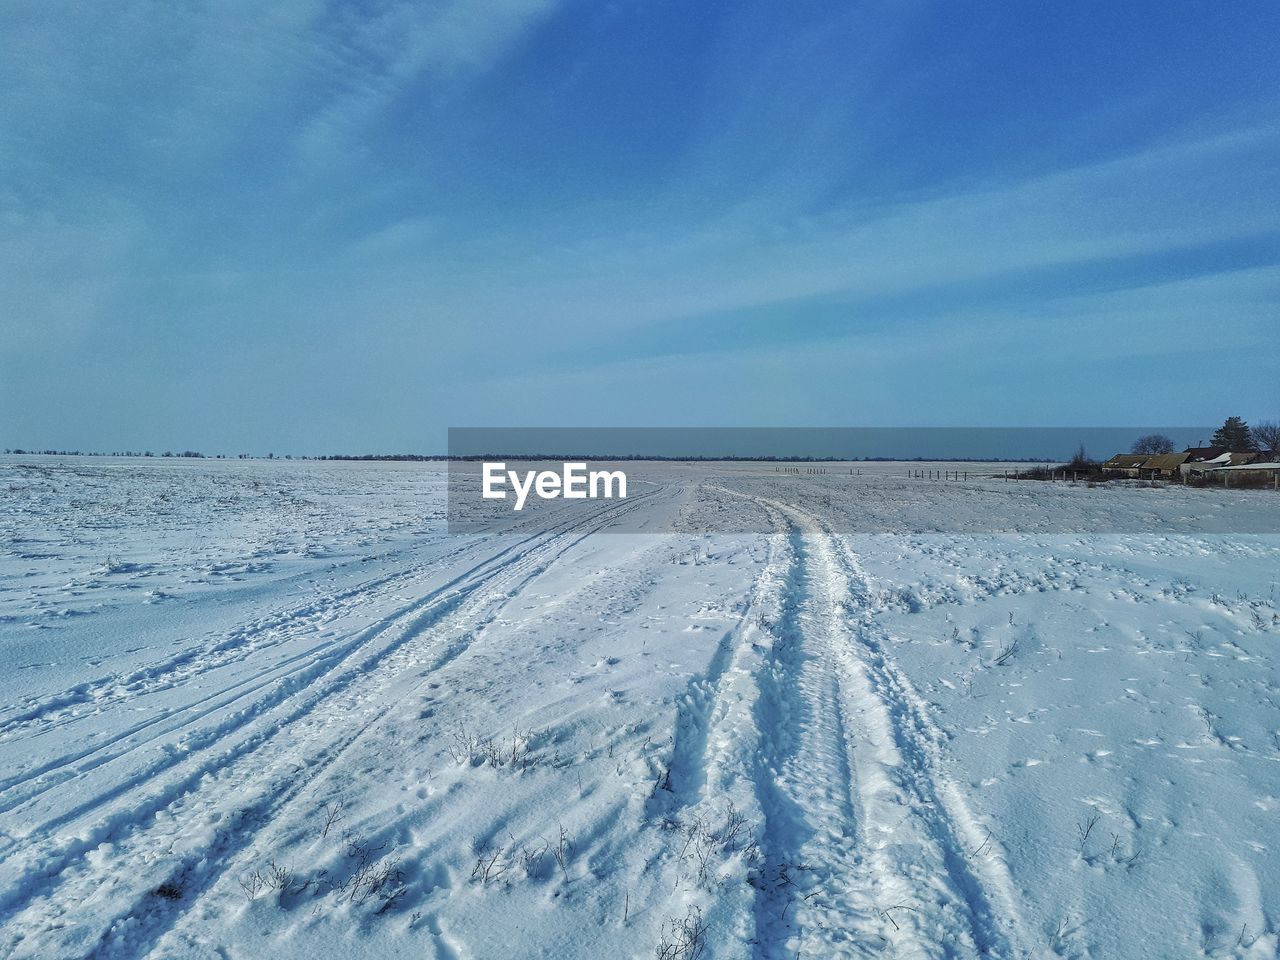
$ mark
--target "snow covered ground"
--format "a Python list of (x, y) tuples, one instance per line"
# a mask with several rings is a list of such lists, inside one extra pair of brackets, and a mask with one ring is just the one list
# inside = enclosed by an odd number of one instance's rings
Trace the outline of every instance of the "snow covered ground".
[[(744, 464), (652, 469), (631, 497), (516, 520), (503, 536), (451, 536), (444, 530), (446, 474), (439, 465), (13, 458), (0, 458), (0, 949), (2, 957), (882, 957), (1273, 958), (1280, 944), (1280, 536), (1212, 530), (1268, 530), (1280, 511), (1275, 493), (908, 480), (901, 465), (863, 465), (863, 473), (790, 476)], [(723, 533), (734, 515), (773, 533)]]

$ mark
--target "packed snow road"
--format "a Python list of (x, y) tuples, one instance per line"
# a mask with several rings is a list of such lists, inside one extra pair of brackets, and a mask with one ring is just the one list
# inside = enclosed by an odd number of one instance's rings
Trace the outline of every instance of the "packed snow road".
[[(632, 956), (692, 957), (1275, 957), (1280, 926), (1280, 688), (1276, 674), (1280, 538), (1141, 530), (1154, 516), (1174, 523), (1213, 491), (1095, 490), (978, 480), (943, 490), (883, 468), (857, 476), (789, 476), (734, 464), (652, 472), (623, 500), (556, 506), (497, 535), (452, 537), (443, 530), (445, 473), (433, 464), (220, 463), (11, 458), (0, 459), (0, 688), (0, 955), (17, 957)], [(881, 530), (916, 510), (960, 522), (1013, 509), (1064, 520), (1104, 514), (1126, 533), (999, 533), (846, 532), (873, 513)], [(1263, 492), (1203, 502), (1213, 516), (1265, 517), (1280, 503)], [(765, 532), (723, 533), (730, 514)]]

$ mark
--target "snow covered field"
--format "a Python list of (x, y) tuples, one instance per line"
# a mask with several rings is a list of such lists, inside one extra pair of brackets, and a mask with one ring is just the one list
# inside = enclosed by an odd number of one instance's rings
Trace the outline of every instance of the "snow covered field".
[[(1274, 529), (1280, 498), (1270, 493), (907, 480), (900, 465), (864, 465), (862, 475), (789, 476), (744, 465), (654, 468), (627, 501), (600, 501), (483, 537), (445, 533), (445, 471), (431, 464), (176, 461), (0, 457), (0, 957), (880, 957), (1275, 958), (1280, 941), (1280, 536), (1177, 531), (1189, 516), (1212, 518), (1197, 529)], [(745, 517), (774, 533), (721, 533), (726, 516)], [(1017, 529), (1103, 532), (992, 532), (997, 514)]]

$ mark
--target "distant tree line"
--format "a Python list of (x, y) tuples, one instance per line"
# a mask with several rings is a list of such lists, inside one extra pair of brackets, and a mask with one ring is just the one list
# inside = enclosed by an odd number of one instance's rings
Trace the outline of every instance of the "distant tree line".
[[(179, 452), (167, 451), (156, 455), (151, 451), (115, 451), (109, 452), (49, 449), (4, 448), (3, 454), (18, 455), (67, 456), (105, 457), (147, 457), (176, 458), (225, 459), (225, 455), (219, 454), (207, 456), (199, 451), (188, 450)], [(241, 455), (242, 460), (249, 455)]]
[[(284, 455), (283, 459), (294, 460), (384, 462), (471, 461), (489, 460), (498, 457), (509, 460), (544, 460), (603, 459), (623, 461), (704, 462), (714, 461), (741, 462), (826, 463), (835, 462), (928, 462), (942, 459), (951, 462), (1057, 462), (1051, 458), (1017, 457), (966, 457), (944, 456), (891, 457), (875, 456), (852, 457), (840, 456), (741, 456), (723, 455), (685, 456), (539, 453), (518, 455), (499, 453), (453, 457), (442, 454), (385, 453), (381, 454), (335, 454), (313, 456)], [(1236, 452), (1261, 452), (1275, 458), (1280, 455), (1280, 422), (1273, 420), (1261, 421), (1251, 427), (1242, 417), (1232, 416), (1213, 434), (1212, 445)], [(225, 459), (225, 454), (207, 455), (195, 450), (167, 451), (157, 454), (149, 450), (104, 452), (75, 450), (6, 448), (3, 453), (21, 455), (138, 457)], [(1174, 452), (1175, 443), (1164, 434), (1147, 434), (1135, 439), (1130, 452), (1140, 455), (1158, 455)], [(1094, 463), (1081, 445), (1068, 467), (1082, 469)], [(235, 457), (242, 460), (255, 459), (254, 455), (242, 452)], [(264, 459), (282, 459), (269, 451)]]
[[(1047, 463), (1056, 462), (1054, 458), (1018, 457), (966, 457), (944, 456), (891, 457), (797, 456), (738, 456), (728, 455), (682, 456), (549, 453), (521, 454), (493, 453), (459, 456), (443, 454), (372, 454), (286, 455), (279, 457), (269, 452), (262, 459), (375, 462), (420, 462), (443, 461), (476, 462), (499, 458), (511, 461), (578, 460), (652, 461), (659, 462), (749, 462), (814, 463), (855, 462), (933, 462), (938, 461), (984, 463), (999, 462), (1016, 463), (1039, 462)], [(2, 453), (18, 455), (227, 459), (225, 454), (207, 455), (197, 451), (165, 452), (156, 455), (151, 451), (122, 451), (108, 452), (70, 450), (7, 448)], [(243, 453), (235, 456), (239, 460), (258, 459), (254, 455)]]

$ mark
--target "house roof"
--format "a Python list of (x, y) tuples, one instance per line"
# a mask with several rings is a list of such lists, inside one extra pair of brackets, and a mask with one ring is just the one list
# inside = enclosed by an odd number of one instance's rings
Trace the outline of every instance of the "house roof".
[(1251, 463), (1239, 463), (1233, 465), (1213, 468), (1211, 472), (1238, 471), (1280, 471), (1280, 462), (1271, 462)]
[(1142, 463), (1141, 468), (1147, 470), (1172, 471), (1176, 470), (1187, 460), (1189, 455), (1185, 453), (1166, 454), (1150, 457)]
[(1202, 471), (1220, 467), (1250, 464), (1260, 457), (1256, 452), (1225, 452), (1212, 459), (1188, 464), (1193, 470)]
[(1207, 447), (1187, 448), (1184, 452), (1188, 453), (1188, 462), (1203, 462), (1213, 460), (1225, 453), (1229, 452), (1227, 448), (1218, 446), (1209, 446)]
[(1124, 469), (1132, 469), (1140, 467), (1149, 459), (1149, 455), (1143, 454), (1117, 454), (1106, 461), (1102, 466), (1106, 467)]

